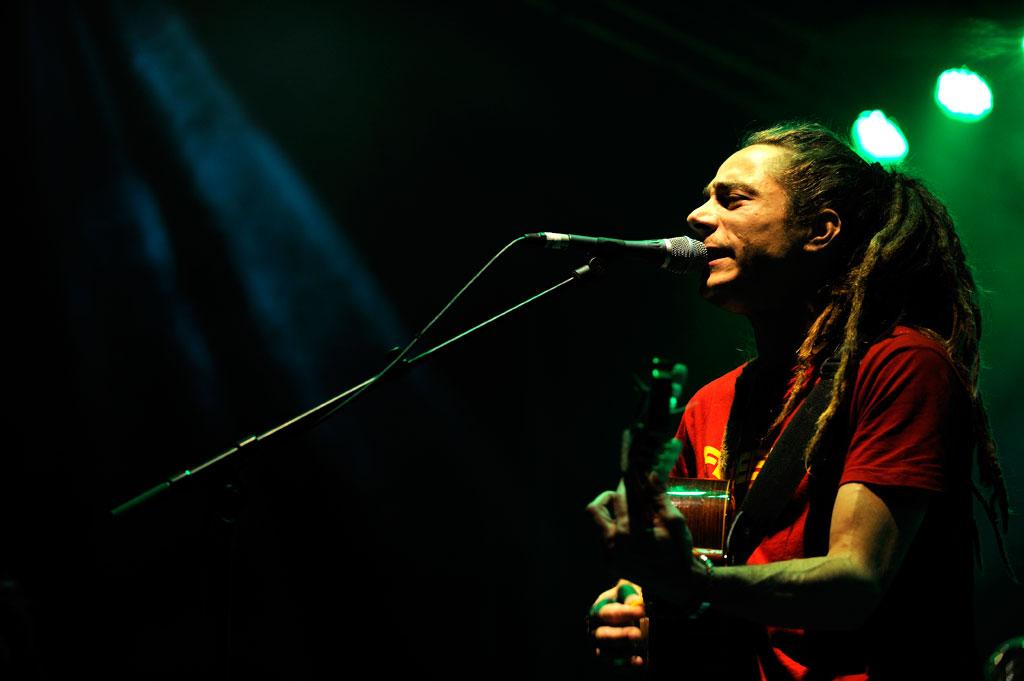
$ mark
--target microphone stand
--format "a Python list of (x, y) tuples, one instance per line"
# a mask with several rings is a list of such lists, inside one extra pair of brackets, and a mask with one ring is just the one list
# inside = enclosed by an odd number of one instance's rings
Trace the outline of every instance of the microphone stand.
[(283, 435), (298, 431), (300, 427), (308, 430), (323, 422), (351, 400), (363, 394), (370, 388), (386, 379), (397, 377), (426, 358), (490, 324), (574, 281), (579, 280), (594, 272), (600, 273), (603, 269), (603, 263), (594, 257), (585, 265), (574, 270), (571, 277), (526, 299), (502, 312), (414, 357), (402, 360), (390, 371), (384, 371), (354, 386), (318, 405), (258, 435), (252, 435), (241, 440), (236, 445), (193, 468), (181, 471), (133, 498), (113, 508), (110, 514), (117, 516), (126, 512), (170, 488), (174, 485), (244, 450), (249, 451), (259, 444), (278, 439)]

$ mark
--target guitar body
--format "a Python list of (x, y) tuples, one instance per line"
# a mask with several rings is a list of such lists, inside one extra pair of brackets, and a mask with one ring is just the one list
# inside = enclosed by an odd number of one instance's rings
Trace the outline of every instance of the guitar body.
[(669, 477), (665, 485), (665, 493), (670, 501), (684, 516), (693, 538), (694, 552), (706, 555), (717, 565), (724, 565), (726, 561), (725, 549), (728, 529), (731, 524), (735, 510), (732, 480), (725, 480)]
[[(663, 493), (685, 518), (693, 539), (694, 553), (704, 554), (716, 565), (726, 565), (726, 539), (735, 511), (732, 480), (673, 478), (668, 475), (679, 454), (679, 443), (672, 439), (680, 417), (669, 396), (681, 394), (681, 386), (672, 384), (673, 374), (659, 369), (656, 359), (643, 415), (624, 436), (622, 455), (623, 479), (629, 512), (630, 536), (640, 537), (652, 526), (656, 510), (655, 499)], [(753, 654), (752, 638), (747, 625), (709, 612), (694, 618), (654, 599), (647, 599), (648, 616), (640, 626), (647, 629), (648, 637), (636, 652), (647, 659), (646, 673), (655, 678), (699, 678), (706, 674), (710, 677), (741, 681), (758, 677)]]

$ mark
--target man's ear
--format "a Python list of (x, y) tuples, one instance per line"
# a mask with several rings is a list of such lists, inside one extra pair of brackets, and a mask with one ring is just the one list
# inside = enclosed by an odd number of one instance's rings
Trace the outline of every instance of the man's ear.
[(840, 233), (841, 229), (841, 219), (837, 212), (829, 208), (821, 210), (812, 222), (810, 231), (802, 248), (808, 252), (815, 252), (823, 250), (829, 247)]

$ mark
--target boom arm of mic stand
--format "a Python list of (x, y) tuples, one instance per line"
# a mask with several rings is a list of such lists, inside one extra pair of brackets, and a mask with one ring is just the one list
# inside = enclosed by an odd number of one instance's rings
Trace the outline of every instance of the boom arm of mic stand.
[[(110, 514), (117, 516), (137, 506), (168, 489), (175, 484), (200, 472), (238, 453), (277, 436), (297, 430), (301, 426), (310, 429), (326, 420), (347, 403), (346, 399), (351, 395), (364, 393), (381, 379), (382, 374), (377, 374), (318, 405), (259, 435), (250, 436), (240, 441), (236, 445), (193, 468), (184, 470), (171, 476), (166, 480), (112, 509)], [(424, 359), (540, 298), (572, 282), (583, 278), (592, 273), (602, 271), (604, 265), (595, 257), (588, 264), (574, 270), (571, 277), (526, 299), (510, 308), (414, 357), (402, 361), (395, 369), (407, 370)], [(390, 378), (400, 375), (399, 371), (391, 371), (382, 377)]]

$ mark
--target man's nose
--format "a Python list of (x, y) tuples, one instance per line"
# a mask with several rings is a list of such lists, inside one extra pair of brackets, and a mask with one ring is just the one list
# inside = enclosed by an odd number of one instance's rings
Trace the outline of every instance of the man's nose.
[(709, 208), (710, 199), (694, 210), (687, 216), (686, 220), (690, 228), (700, 239), (704, 239), (716, 229), (712, 217), (712, 213)]

